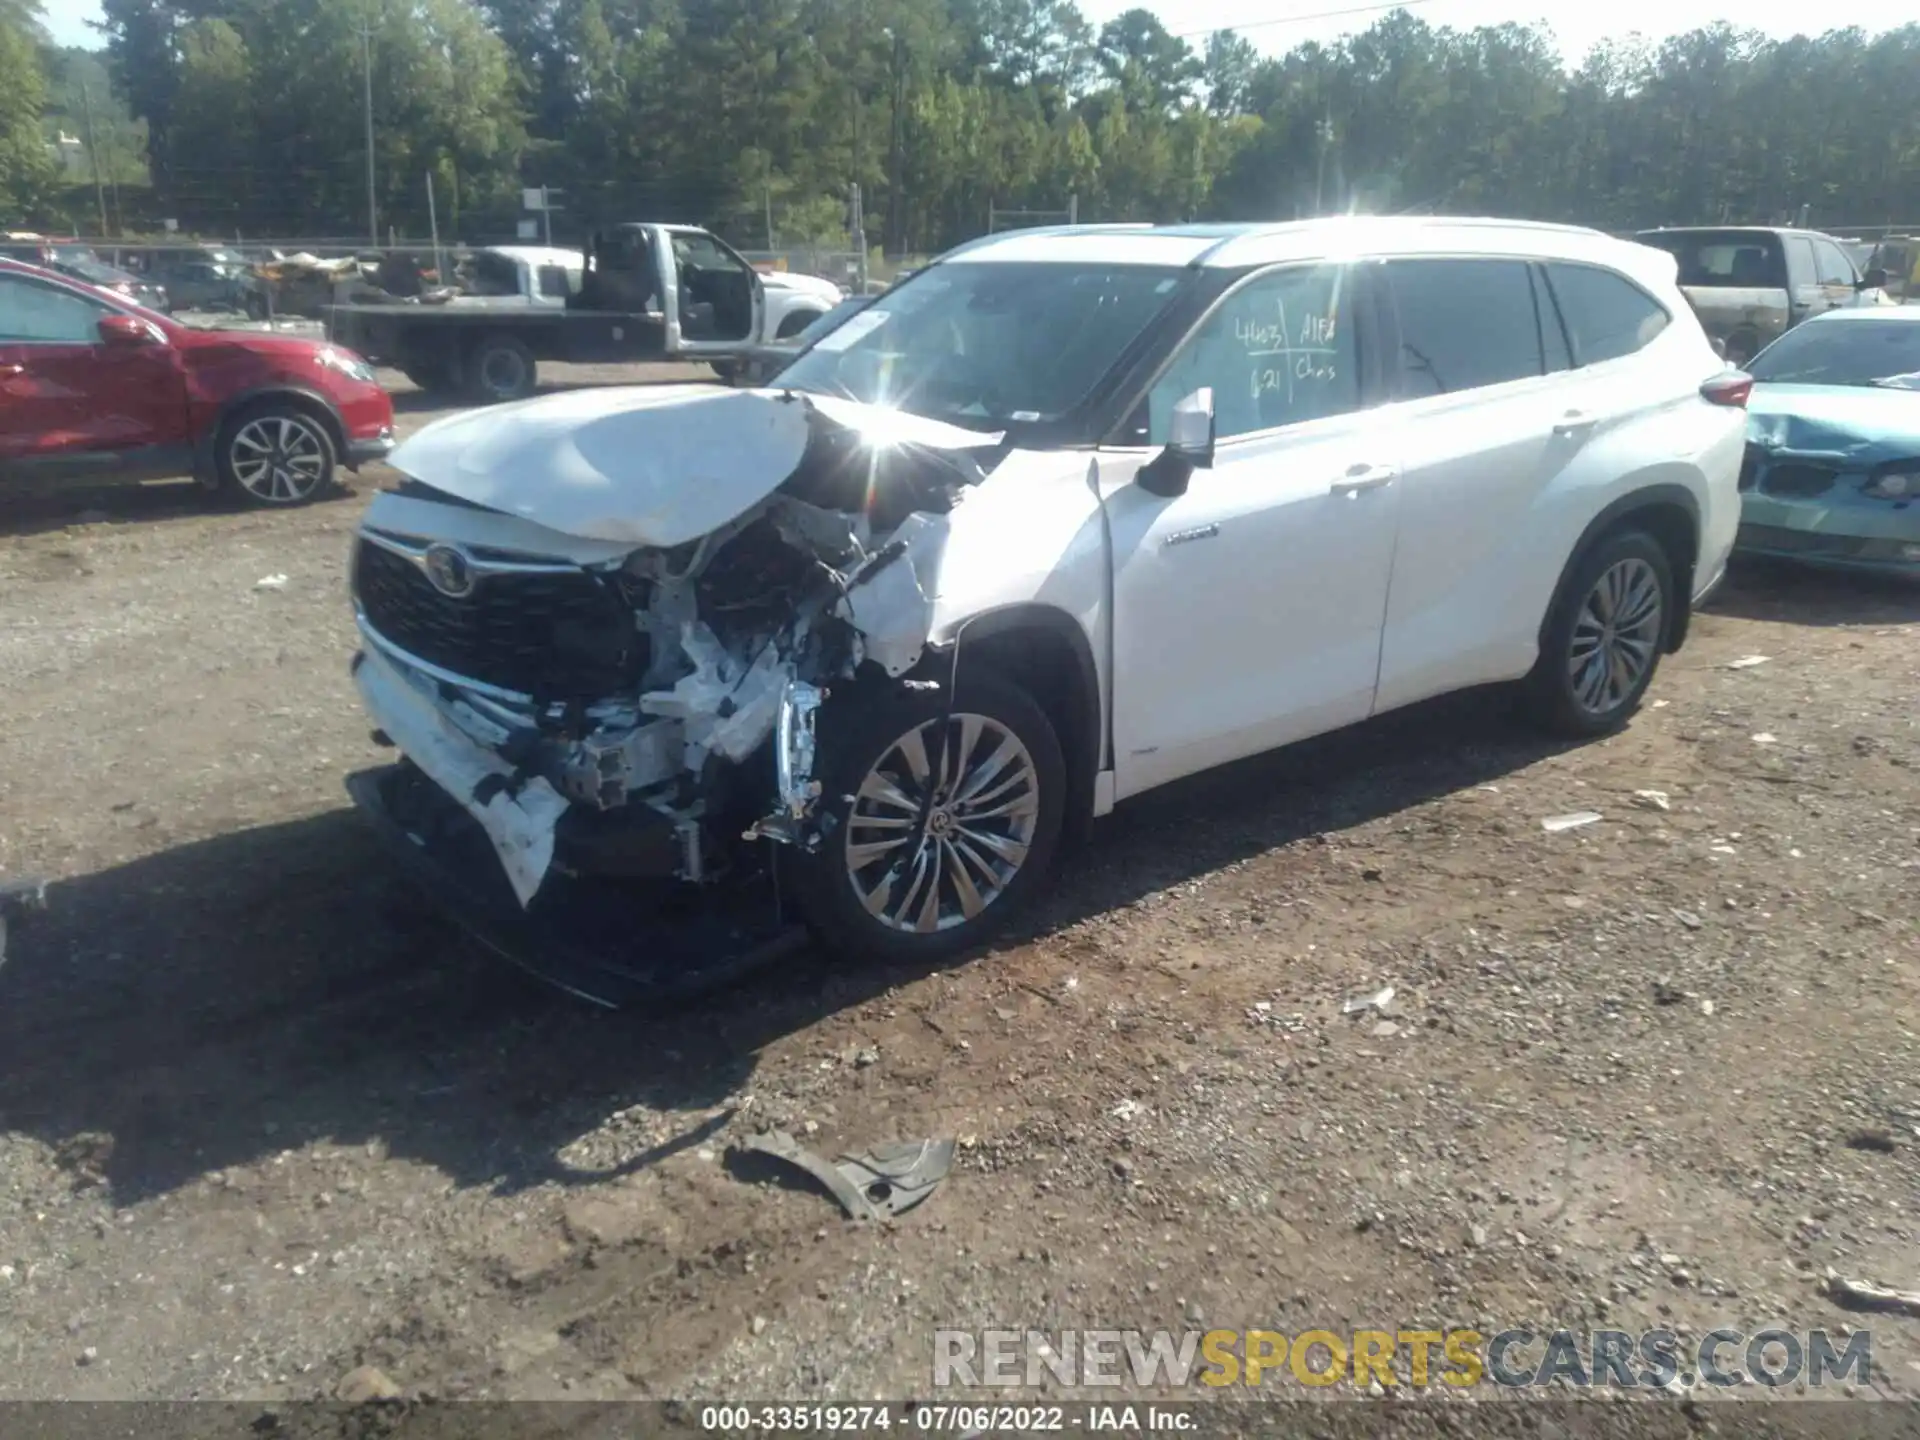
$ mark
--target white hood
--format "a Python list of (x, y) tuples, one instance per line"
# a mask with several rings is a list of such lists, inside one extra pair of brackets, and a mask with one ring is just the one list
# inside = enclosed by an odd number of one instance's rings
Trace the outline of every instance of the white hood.
[(429, 425), (395, 449), (388, 461), (401, 472), (447, 494), (578, 537), (664, 549), (710, 534), (773, 493), (800, 466), (815, 412), (828, 421), (859, 433), (874, 445), (909, 444), (951, 451), (992, 446), (1001, 439), (885, 408), (829, 397), (692, 384), (575, 391), (461, 413)]

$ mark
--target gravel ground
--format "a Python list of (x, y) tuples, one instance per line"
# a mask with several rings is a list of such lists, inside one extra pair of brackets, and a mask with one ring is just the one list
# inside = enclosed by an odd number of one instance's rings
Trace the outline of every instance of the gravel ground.
[[(388, 869), (342, 798), (341, 776), (377, 759), (351, 691), (342, 562), (374, 473), (346, 497), (287, 515), (223, 512), (182, 486), (14, 498), (0, 514), (0, 876), (52, 876), (52, 910), (0, 972), (0, 1398), (309, 1398), (372, 1364), (406, 1394), (464, 1398), (876, 1398), (927, 1394), (934, 1327), (1442, 1326), (1872, 1327), (1875, 1395), (1920, 1390), (1920, 1318), (1847, 1312), (1822, 1292), (1824, 1274), (1920, 1289), (1920, 727), (1920, 589), (1770, 570), (1736, 576), (1623, 735), (1571, 750), (1530, 739), (1494, 695), (1459, 696), (1144, 798), (1102, 826), (1019, 936), (939, 973), (851, 971), (815, 954), (674, 1015), (601, 1014), (544, 991), (455, 938)], [(729, 1147), (776, 1125), (831, 1153), (902, 1137), (957, 1137), (956, 1171), (927, 1205), (890, 1227), (853, 1227), (817, 1192), (765, 1183)], [(1387, 1007), (1343, 1015), (1343, 1001), (1391, 985)], [(1584, 809), (1599, 822), (1551, 834), (1542, 819)], [(403, 428), (433, 413), (402, 392)]]

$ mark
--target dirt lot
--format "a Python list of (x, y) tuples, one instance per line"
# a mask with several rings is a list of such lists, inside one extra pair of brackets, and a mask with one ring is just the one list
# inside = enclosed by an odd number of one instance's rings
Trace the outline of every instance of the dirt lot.
[[(409, 1393), (454, 1397), (924, 1397), (935, 1326), (1363, 1326), (1873, 1326), (1875, 1393), (1920, 1391), (1920, 1319), (1848, 1313), (1821, 1294), (1823, 1274), (1920, 1288), (1920, 589), (1775, 573), (1744, 576), (1713, 605), (1624, 735), (1561, 751), (1513, 727), (1498, 696), (1463, 696), (1183, 786), (1114, 817), (1014, 942), (940, 974), (856, 972), (814, 955), (676, 1015), (601, 1014), (547, 992), (453, 938), (388, 869), (343, 800), (341, 775), (377, 758), (351, 692), (343, 561), (372, 476), (352, 496), (284, 516), (209, 511), (190, 491), (99, 492), (11, 504), (0, 523), (0, 875), (51, 875), (53, 909), (0, 974), (0, 1397), (313, 1397), (369, 1362)], [(890, 1228), (854, 1228), (817, 1192), (760, 1183), (728, 1155), (732, 1142), (775, 1124), (831, 1151), (926, 1135), (960, 1138), (957, 1170), (931, 1202)], [(1389, 985), (1388, 1013), (1341, 1014), (1342, 1000)], [(1550, 834), (1542, 818), (1591, 808), (1601, 822)]]

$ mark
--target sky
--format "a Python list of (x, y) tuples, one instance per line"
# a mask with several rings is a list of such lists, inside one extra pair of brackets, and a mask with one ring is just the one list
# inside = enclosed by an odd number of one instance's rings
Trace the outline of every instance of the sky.
[[(1787, 18), (1804, 10), (1784, 4), (1746, 12), (1726, 0), (1485, 0), (1401, 0), (1432, 25), (1465, 28), (1514, 21), (1549, 25), (1569, 63), (1575, 63), (1599, 40), (1638, 32), (1654, 42), (1725, 18), (1778, 36), (1806, 28)], [(1309, 40), (1330, 41), (1370, 25), (1394, 6), (1359, 0), (1145, 0), (1173, 32), (1185, 34), (1223, 28), (1239, 29), (1263, 51), (1278, 53)], [(1920, 19), (1920, 0), (1836, 0), (1818, 10), (1821, 29), (1858, 25), (1872, 32)], [(100, 36), (87, 24), (100, 18), (97, 0), (44, 0), (45, 22), (56, 43), (97, 47)], [(1142, 0), (1081, 0), (1082, 12), (1098, 24)]]

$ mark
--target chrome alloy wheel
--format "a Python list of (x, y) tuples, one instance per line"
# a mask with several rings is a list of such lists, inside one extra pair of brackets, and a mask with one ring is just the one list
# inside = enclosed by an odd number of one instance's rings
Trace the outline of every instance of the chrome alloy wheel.
[(1644, 559), (1629, 556), (1604, 569), (1581, 605), (1573, 626), (1567, 661), (1570, 686), (1575, 701), (1589, 714), (1602, 715), (1619, 707), (1647, 675), (1656, 660), (1664, 616), (1660, 581), (1652, 566)]
[(289, 414), (265, 415), (243, 424), (230, 441), (229, 462), (234, 480), (256, 499), (269, 504), (289, 504), (309, 499), (328, 475), (327, 441), (312, 422)]
[(867, 911), (890, 930), (926, 934), (969, 924), (1006, 891), (1025, 863), (1040, 817), (1039, 774), (1027, 746), (1005, 725), (982, 715), (963, 713), (952, 716), (938, 776), (933, 772), (941, 721), (927, 720), (895, 741), (865, 774), (849, 811), (844, 849), (847, 878)]

